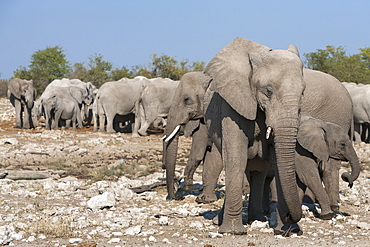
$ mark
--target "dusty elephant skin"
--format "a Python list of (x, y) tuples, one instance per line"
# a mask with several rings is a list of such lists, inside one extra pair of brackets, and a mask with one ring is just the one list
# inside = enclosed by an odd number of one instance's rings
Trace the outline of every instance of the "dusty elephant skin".
[[(162, 150), (162, 135), (152, 135), (140, 138), (132, 138), (130, 134), (117, 133), (113, 134), (93, 132), (91, 128), (78, 129), (77, 132), (38, 128), (34, 130), (13, 130), (15, 115), (14, 108), (7, 99), (0, 99), (0, 163), (7, 171), (17, 169), (44, 171), (57, 168), (67, 170), (67, 176), (33, 180), (18, 180), (0, 179), (0, 196), (2, 203), (0, 210), (0, 238), (2, 246), (8, 241), (14, 246), (24, 247), (33, 246), (95, 246), (171, 246), (273, 246), (368, 246), (370, 222), (368, 197), (370, 197), (370, 175), (368, 163), (370, 159), (370, 145), (363, 143), (354, 145), (360, 159), (363, 170), (351, 189), (348, 188), (348, 182), (339, 181), (341, 210), (333, 220), (323, 221), (316, 214), (321, 212), (317, 204), (304, 204), (302, 208), (305, 216), (299, 223), (304, 230), (304, 235), (287, 238), (274, 235), (272, 229), (267, 226), (265, 222), (255, 222), (247, 226), (248, 236), (234, 236), (217, 233), (218, 227), (213, 225), (211, 220), (222, 207), (222, 200), (206, 205), (195, 203), (195, 195), (186, 195), (183, 201), (166, 201), (167, 192), (164, 187), (158, 187), (153, 190), (137, 194), (132, 192), (129, 188), (153, 184), (163, 180), (164, 174), (161, 168)], [(69, 175), (82, 168), (100, 174), (102, 168), (116, 167), (123, 161), (126, 167), (149, 166), (154, 162), (157, 166), (157, 170), (148, 176), (133, 175), (128, 171), (118, 179), (93, 182), (80, 174), (77, 178)], [(179, 137), (178, 165), (175, 170), (176, 176), (182, 174), (191, 146), (190, 138)], [(105, 193), (110, 193), (115, 199), (116, 205), (93, 211), (88, 208), (87, 201)], [(194, 182), (197, 187), (202, 183), (201, 172), (202, 166), (194, 173)], [(342, 163), (339, 173), (351, 170), (346, 163)], [(248, 201), (244, 201), (243, 217), (247, 215)], [(223, 173), (218, 185), (224, 185)], [(223, 187), (219, 192), (224, 193)]]

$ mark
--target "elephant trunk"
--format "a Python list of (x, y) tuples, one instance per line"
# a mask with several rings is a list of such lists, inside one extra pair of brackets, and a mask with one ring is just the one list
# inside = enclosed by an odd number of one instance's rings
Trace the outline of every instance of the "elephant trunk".
[(351, 144), (348, 149), (349, 149), (346, 153), (346, 157), (345, 157), (349, 162), (351, 166), (352, 171), (350, 175), (348, 172), (344, 172), (341, 176), (342, 180), (349, 183), (348, 184), (348, 185), (351, 189), (353, 185), (353, 183), (358, 177), (360, 173), (360, 168), (361, 168), (359, 160), (357, 155), (354, 149), (352, 144)]
[(168, 194), (168, 198), (171, 199), (176, 199), (175, 192), (176, 194), (175, 187), (175, 169), (177, 154), (178, 148), (179, 136), (180, 135), (176, 134), (177, 135), (167, 142), (163, 140), (163, 162), (162, 167), (166, 169), (166, 183)]
[(295, 152), (297, 137), (297, 132), (299, 123), (298, 108), (299, 97), (295, 98), (284, 99), (287, 101), (285, 105), (286, 109), (285, 114), (281, 114), (279, 120), (273, 130), (274, 132), (274, 138), (276, 154), (276, 159), (277, 165), (276, 174), (278, 193), (284, 198), (279, 198), (279, 213), (286, 222), (291, 223), (295, 223), (299, 221), (302, 215), (301, 204), (298, 194), (296, 180), (295, 157)]

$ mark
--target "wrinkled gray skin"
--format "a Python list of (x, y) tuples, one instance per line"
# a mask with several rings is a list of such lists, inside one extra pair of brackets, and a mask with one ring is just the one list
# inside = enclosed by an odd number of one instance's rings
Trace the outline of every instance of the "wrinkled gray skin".
[[(343, 128), (336, 124), (305, 116), (302, 120), (298, 130), (297, 138), (298, 142), (296, 152), (296, 163), (297, 175), (304, 186), (300, 186), (302, 190), (299, 196), (303, 199), (306, 185), (313, 193), (321, 206), (321, 219), (331, 219), (335, 215), (331, 208), (331, 202), (328, 194), (321, 184), (322, 178), (320, 174), (324, 174), (329, 171), (324, 167), (328, 165), (329, 158), (336, 160), (349, 161), (352, 169), (351, 174), (347, 173), (342, 173), (342, 179), (349, 183), (350, 189), (353, 185), (353, 181), (358, 178), (360, 171), (360, 164), (351, 140), (347, 132)], [(339, 170), (340, 166), (331, 168)]]
[[(135, 112), (136, 105), (138, 101), (143, 90), (150, 82), (147, 78), (143, 77), (135, 77), (134, 79), (130, 79), (124, 78), (118, 81), (113, 81), (104, 83), (99, 89), (96, 96), (96, 104), (93, 108), (97, 111), (94, 114), (94, 131), (98, 131), (98, 127), (97, 123), (99, 122), (99, 131), (104, 133), (105, 129), (105, 121), (106, 123), (106, 132), (111, 133), (115, 133), (114, 126), (114, 119), (117, 115), (121, 115), (125, 116)], [(133, 135), (137, 136), (138, 128), (137, 124), (134, 124)], [(137, 113), (135, 117), (135, 122), (138, 122), (138, 118)], [(95, 121), (98, 115), (99, 121)]]
[(72, 124), (73, 131), (76, 131), (76, 123), (77, 121), (82, 123), (80, 112), (79, 109), (78, 104), (74, 101), (67, 98), (61, 98), (56, 96), (52, 96), (54, 97), (49, 98), (44, 101), (44, 106), (46, 118), (47, 119), (46, 126), (49, 129), (58, 129), (58, 123), (62, 120), (70, 120)]
[[(236, 38), (213, 58), (205, 69), (205, 74), (210, 77), (204, 99), (204, 109), (200, 101), (202, 97), (197, 94), (195, 98), (187, 97), (178, 99), (174, 104), (191, 109), (185, 116), (181, 116), (176, 123), (185, 124), (192, 118), (198, 118), (205, 117), (208, 132), (213, 142), (222, 155), (226, 178), (226, 192), (223, 219), (218, 232), (222, 233), (245, 234), (245, 229), (241, 218), (243, 182), (248, 159), (248, 153), (245, 149), (254, 142), (255, 122), (257, 115), (257, 110), (261, 108), (265, 120), (263, 125), (272, 127), (277, 156), (277, 178), (279, 201), (279, 212), (288, 222), (296, 222), (300, 220), (302, 214), (296, 184), (294, 158), (297, 129), (299, 121), (299, 106), (304, 88), (304, 84), (302, 76), (302, 63), (299, 57), (290, 50), (274, 50), (252, 41), (241, 38)], [(168, 141), (166, 153), (173, 153), (173, 146), (179, 145), (177, 136)], [(170, 111), (166, 131), (167, 137), (176, 127), (169, 125), (171, 112)]]
[[(65, 102), (65, 100), (70, 101), (74, 104), (74, 108), (78, 108), (77, 116), (68, 118), (69, 119), (77, 119), (78, 127), (83, 128), (82, 118), (80, 112), (80, 108), (84, 101), (87, 97), (86, 92), (84, 89), (75, 86), (65, 87), (52, 86), (45, 90), (41, 97), (40, 96), (41, 110), (45, 116), (46, 128), (51, 130), (51, 125), (52, 121), (50, 113), (53, 107), (50, 103), (54, 101)], [(52, 98), (58, 98), (53, 100), (48, 100)], [(58, 126), (58, 122), (54, 123)], [(70, 110), (74, 112), (71, 108)]]
[(83, 119), (87, 121), (88, 121), (89, 118), (92, 118), (92, 116), (89, 116), (89, 107), (93, 102), (95, 98), (97, 89), (96, 88), (91, 82), (84, 82), (78, 79), (70, 79), (64, 78), (60, 80), (58, 79), (57, 79), (53, 81), (46, 87), (45, 91), (47, 91), (49, 86), (50, 87), (56, 86), (61, 87), (65, 87), (76, 86), (81, 88), (86, 91), (86, 97), (83, 104), (81, 106), (81, 114)]
[[(60, 80), (55, 80), (50, 83), (45, 89), (40, 98), (36, 101), (36, 105), (34, 113), (37, 124), (42, 114), (46, 118), (44, 110), (44, 101), (56, 95), (61, 98), (63, 98), (65, 93), (67, 98), (71, 96), (78, 104), (80, 117), (77, 119), (83, 119), (84, 113), (84, 108), (93, 103), (93, 92), (96, 88), (90, 83), (86, 83), (81, 81), (77, 79), (64, 79)], [(79, 123), (79, 127), (83, 126), (82, 120)], [(57, 91), (60, 90), (60, 92)]]
[[(341, 126), (344, 130), (349, 131), (351, 127), (352, 115), (352, 103), (348, 93), (338, 80), (331, 76), (321, 72), (304, 69), (304, 73), (306, 85), (306, 90), (302, 99), (302, 106), (301, 111), (307, 113), (325, 121), (336, 123)], [(207, 85), (207, 78), (199, 79), (201, 78), (190, 79), (190, 73), (181, 79), (181, 82), (175, 96), (173, 105), (178, 107), (171, 107), (165, 134), (168, 136), (177, 125), (186, 123), (186, 119), (192, 119), (193, 116), (200, 118), (204, 105), (186, 105), (185, 101), (192, 102), (202, 101)], [(324, 183), (329, 195), (331, 206), (333, 210), (338, 210), (339, 193), (339, 186), (338, 173), (339, 161), (330, 158), (328, 164), (325, 168), (326, 171), (323, 178)], [(171, 171), (174, 167), (177, 149), (177, 137), (164, 144), (164, 162), (166, 166), (168, 191), (170, 198), (175, 198), (172, 187), (174, 183), (171, 177)], [(281, 220), (279, 226), (277, 227), (278, 231), (286, 231), (291, 226), (288, 224), (284, 224)], [(265, 126), (262, 131), (264, 135), (266, 129), (266, 125), (261, 126)]]
[(353, 103), (354, 127), (354, 138), (356, 143), (360, 143), (362, 141), (369, 143), (370, 141), (370, 134), (369, 130), (370, 124), (370, 85), (352, 83), (346, 82), (341, 82), (346, 88), (351, 96)]
[[(9, 82), (8, 86), (7, 95), (11, 103), (15, 107), (16, 115), (16, 121), (15, 128), (34, 128), (34, 124), (32, 118), (32, 109), (37, 96), (37, 92), (33, 85), (33, 80), (23, 80), (18, 78), (14, 78)], [(23, 116), (24, 113), (24, 118)]]
[(146, 136), (148, 127), (153, 123), (159, 118), (167, 118), (171, 104), (177, 87), (180, 81), (174, 81), (168, 78), (155, 78), (150, 80), (150, 84), (142, 91), (140, 99), (138, 102), (138, 107), (136, 111), (139, 116), (140, 123), (136, 123), (140, 128), (137, 132), (142, 136)]

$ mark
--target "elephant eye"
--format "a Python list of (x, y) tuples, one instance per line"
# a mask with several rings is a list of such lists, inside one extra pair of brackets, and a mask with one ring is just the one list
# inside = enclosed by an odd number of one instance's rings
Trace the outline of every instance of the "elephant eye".
[(268, 98), (272, 98), (271, 97), (273, 93), (272, 87), (271, 86), (267, 86), (264, 91), (264, 93)]
[(187, 105), (191, 104), (192, 101), (190, 97), (188, 96), (187, 95), (184, 99), (184, 103)]

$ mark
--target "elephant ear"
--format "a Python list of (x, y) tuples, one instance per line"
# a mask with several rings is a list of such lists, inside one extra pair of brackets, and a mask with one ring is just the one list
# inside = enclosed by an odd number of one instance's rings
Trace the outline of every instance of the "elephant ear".
[(258, 61), (263, 54), (271, 50), (270, 48), (249, 40), (243, 38), (237, 37), (220, 51), (215, 56), (209, 63), (205, 69), (204, 73), (208, 75), (212, 78), (210, 89), (218, 94), (225, 99), (227, 103), (241, 115), (250, 120), (256, 119), (257, 103), (254, 93), (253, 85), (251, 83), (251, 78), (253, 70), (252, 65), (253, 61)]
[(83, 102), (84, 92), (83, 94), (83, 89), (79, 88), (80, 87), (76, 87), (72, 86), (74, 87), (69, 87), (69, 89), (71, 96), (79, 103), (77, 104), (82, 104)]
[(297, 138), (298, 143), (304, 148), (312, 153), (317, 158), (323, 161), (329, 161), (329, 152), (326, 135), (325, 128), (325, 122), (318, 119), (309, 118), (307, 119), (302, 119), (301, 123), (298, 129)]
[(199, 126), (200, 122), (199, 118), (198, 120), (192, 120), (187, 123), (184, 127), (184, 136), (186, 137), (190, 137)]
[(20, 99), (21, 97), (20, 87), (21, 79), (17, 78), (15, 78), (11, 80), (8, 85), (8, 88), (11, 94), (13, 94), (16, 98)]
[(296, 46), (291, 44), (292, 45), (289, 45), (287, 50), (295, 54), (299, 57), (300, 57), (300, 55), (297, 47)]

